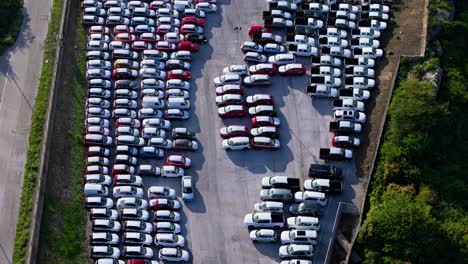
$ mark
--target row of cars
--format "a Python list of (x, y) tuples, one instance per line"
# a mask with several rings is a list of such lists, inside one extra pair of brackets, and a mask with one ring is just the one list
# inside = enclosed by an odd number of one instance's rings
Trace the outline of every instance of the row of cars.
[[(84, 193), (92, 222), (91, 255), (99, 264), (122, 263), (121, 257), (133, 264), (160, 263), (152, 259), (157, 255), (161, 262), (189, 262), (189, 253), (183, 249), (187, 243), (181, 234), (180, 213), (181, 204), (177, 199), (175, 190), (164, 186), (145, 186), (145, 176), (155, 176), (181, 178), (181, 196), (185, 202), (193, 199), (193, 184), (191, 176), (184, 175), (192, 164), (191, 159), (174, 151), (196, 151), (199, 146), (194, 133), (186, 127), (173, 127), (173, 123), (188, 119), (190, 106), (190, 71), (192, 56), (207, 39), (202, 35), (205, 24), (205, 12), (216, 12), (215, 1), (146, 1), (85, 0), (81, 2), (83, 13), (82, 22), (88, 29), (86, 76), (88, 83), (87, 91), (86, 132), (83, 142), (88, 148), (87, 166), (85, 178)], [(165, 160), (163, 166), (155, 166), (155, 160)]]
[[(309, 264), (313, 263), (309, 260), (313, 255), (314, 247), (317, 243), (320, 226), (319, 218), (327, 201), (325, 193), (334, 193), (341, 192), (342, 188), (342, 174), (341, 169), (327, 165), (311, 164), (309, 168), (309, 175), (312, 179), (305, 180), (302, 186), (305, 191), (301, 191), (300, 179), (283, 176), (274, 176), (262, 178), (261, 185), (260, 198), (262, 201), (254, 205), (254, 212), (245, 216), (244, 223), (249, 229), (249, 233), (250, 239), (254, 242), (275, 242), (280, 240), (283, 245), (279, 249), (279, 255), (281, 259), (288, 259), (282, 262), (282, 264), (291, 263)], [(294, 202), (286, 211), (285, 204)], [(286, 217), (287, 213), (292, 216)]]

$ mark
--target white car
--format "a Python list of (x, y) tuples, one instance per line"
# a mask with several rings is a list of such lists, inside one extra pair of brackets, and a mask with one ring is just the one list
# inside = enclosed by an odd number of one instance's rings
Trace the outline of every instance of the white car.
[(157, 233), (172, 233), (176, 234), (180, 233), (181, 229), (180, 225), (176, 223), (168, 222), (159, 222), (161, 221), (154, 223), (154, 232)]
[(280, 258), (309, 258), (313, 256), (313, 246), (311, 245), (303, 245), (291, 244), (289, 245), (285, 245), (280, 247), (279, 250), (279, 254)]
[(123, 232), (122, 240), (125, 245), (142, 245), (149, 246), (153, 243), (153, 239), (151, 235), (138, 232), (125, 232), (124, 234)]
[(254, 242), (276, 242), (277, 238), (277, 235), (273, 229), (260, 229), (258, 230), (252, 230), (249, 235), (251, 240)]
[(173, 166), (168, 165), (170, 166), (165, 165), (167, 166), (162, 166), (162, 171), (161, 176), (164, 177), (183, 177), (184, 175), (184, 169), (179, 167)]
[(351, 110), (338, 110), (334, 111), (334, 117), (336, 121), (352, 121), (361, 123), (365, 123), (366, 121), (366, 117), (365, 113), (357, 111)]
[[(102, 258), (98, 259), (95, 263), (96, 264), (125, 264), (125, 261), (121, 260), (116, 260), (112, 258)], [(154, 264), (156, 263), (152, 263), (150, 264)]]
[[(167, 210), (156, 210), (153, 217), (153, 221), (157, 222), (162, 221), (175, 222), (179, 222), (180, 220), (180, 215), (179, 213)], [(178, 205), (180, 206), (180, 202)], [(175, 203), (175, 200), (171, 200), (174, 201)]]
[(222, 141), (223, 150), (224, 148), (226, 151), (233, 150), (245, 150), (250, 148), (250, 141), (248, 137), (231, 137), (233, 138), (226, 139)]
[(188, 90), (190, 89), (190, 85), (189, 82), (178, 79), (172, 79), (166, 81), (166, 89), (170, 89), (174, 88), (179, 89)]
[(120, 223), (117, 221), (116, 221), (109, 219), (97, 219), (92, 221), (92, 230), (95, 231), (101, 231), (118, 232), (120, 231), (122, 227)]
[(278, 65), (283, 65), (291, 63), (295, 63), (296, 61), (295, 55), (290, 53), (285, 53), (287, 54), (279, 54), (272, 56), (271, 55), (268, 59), (268, 62), (271, 63)]
[(141, 258), (150, 259), (152, 258), (154, 254), (152, 249), (150, 247), (138, 246), (125, 246), (123, 250), (123, 254), (125, 258)]
[(290, 228), (298, 230), (320, 230), (320, 226), (318, 217), (304, 216), (297, 216), (295, 217), (291, 217), (287, 218), (287, 224), (288, 228)]
[(201, 2), (197, 4), (196, 5), (196, 9), (203, 11), (207, 13), (213, 13), (217, 12), (217, 6), (214, 4), (213, 4), (206, 2)]
[(184, 201), (189, 201), (193, 200), (194, 193), (193, 192), (192, 177), (190, 176), (183, 176), (181, 182), (182, 193), (182, 197)]
[(316, 245), (317, 243), (316, 238), (317, 240), (317, 231), (315, 230), (286, 230), (281, 233), (281, 242), (284, 244), (309, 244)]
[(176, 44), (184, 40), (184, 35), (183, 35), (179, 33), (173, 32), (169, 32), (165, 34), (164, 39), (166, 41), (170, 43), (176, 43)]
[(148, 198), (166, 198), (175, 199), (176, 197), (176, 192), (174, 189), (162, 186), (152, 186), (148, 188), (147, 192)]
[(148, 207), (148, 203), (146, 200), (134, 197), (126, 197), (124, 198), (119, 198), (116, 203), (117, 203), (117, 207), (118, 209), (129, 208), (134, 208), (147, 209)]
[(227, 67), (226, 66), (223, 70), (223, 73), (226, 74), (234, 74), (243, 75), (247, 75), (247, 69), (248, 69), (246, 65), (232, 65)]
[(94, 258), (104, 258), (108, 257), (112, 258), (116, 258), (116, 259), (120, 257), (120, 251), (117, 247), (113, 247), (108, 245), (106, 246), (93, 246), (91, 249), (91, 257)]
[(190, 257), (188, 252), (184, 250), (177, 248), (172, 248), (166, 247), (159, 250), (159, 259), (164, 261), (177, 262), (188, 262)]
[(106, 219), (117, 220), (119, 216), (118, 212), (116, 210), (105, 208), (91, 208), (90, 211), (89, 216), (91, 220), (98, 219)]
[(114, 198), (129, 197), (134, 197), (143, 198), (144, 194), (143, 189), (138, 187), (130, 186), (117, 186), (119, 187), (114, 187), (113, 192), (113, 196)]
[(87, 69), (101, 69), (110, 70), (112, 66), (110, 62), (109, 61), (99, 60), (88, 60), (87, 65)]
[(285, 260), (280, 262), (280, 264), (312, 264), (312, 261), (300, 259), (292, 259), (290, 260)]
[(88, 183), (94, 183), (103, 185), (108, 186), (112, 183), (112, 179), (109, 175), (97, 174), (87, 174), (85, 177), (85, 182)]
[(155, 236), (155, 240), (154, 242), (156, 246), (171, 247), (183, 247), (185, 244), (185, 240), (183, 236), (171, 233), (157, 233)]
[(112, 199), (103, 197), (86, 197), (85, 200), (85, 207), (88, 208), (112, 208), (114, 205), (114, 203)]
[(127, 232), (141, 232), (149, 234), (151, 234), (153, 230), (153, 227), (151, 223), (143, 221), (135, 220), (129, 220), (123, 222), (123, 229)]
[(215, 78), (214, 79), (213, 81), (216, 86), (219, 86), (229, 84), (240, 84), (242, 83), (242, 79), (240, 75), (236, 74), (226, 74)]
[(149, 214), (147, 210), (140, 209), (134, 208), (125, 208), (120, 211), (120, 219), (123, 220), (138, 220), (147, 221), (149, 218)]

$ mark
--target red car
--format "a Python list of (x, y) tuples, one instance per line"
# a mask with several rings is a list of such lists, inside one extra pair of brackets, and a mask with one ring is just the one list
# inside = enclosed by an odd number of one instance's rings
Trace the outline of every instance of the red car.
[(193, 16), (189, 16), (182, 19), (182, 25), (187, 24), (193, 24), (197, 26), (205, 26), (205, 19), (201, 18), (198, 18)]
[(195, 43), (188, 41), (183, 41), (179, 43), (178, 48), (180, 50), (195, 52), (198, 51), (199, 47), (200, 46), (196, 43)]
[(360, 146), (360, 139), (356, 137), (350, 136), (334, 136), (332, 139), (332, 145), (335, 147), (341, 147), (345, 148), (354, 147), (356, 148)]
[(132, 34), (134, 32), (134, 28), (126, 25), (118, 25), (116, 26), (115, 26), (113, 31), (114, 35), (116, 35), (122, 33), (128, 33)]
[(154, 45), (156, 43), (160, 40), (160, 38), (159, 36), (154, 34), (155, 33), (142, 33), (140, 36), (140, 40), (145, 42), (150, 43)]
[(249, 73), (252, 74), (270, 74), (268, 75), (276, 74), (277, 72), (277, 66), (273, 64), (269, 63), (258, 63), (260, 64), (253, 65), (249, 67)]
[(176, 70), (170, 70), (168, 73), (168, 79), (179, 79), (187, 81), (191, 79), (191, 75), (190, 71), (178, 69), (174, 69)]
[(246, 109), (241, 105), (229, 105), (227, 106), (218, 108), (218, 116), (222, 118), (237, 117), (243, 117), (247, 115)]
[(121, 79), (133, 79), (138, 77), (138, 72), (135, 70), (130, 69), (126, 68), (116, 68), (118, 69), (114, 69), (112, 74), (114, 78)]
[(110, 31), (108, 27), (102, 26), (91, 26), (89, 30), (89, 34), (102, 34), (109, 35)]
[(158, 198), (156, 199), (151, 199), (149, 202), (149, 208), (154, 211), (159, 210), (179, 210), (180, 204), (181, 203), (177, 203), (173, 201), (175, 200), (164, 198)]
[(166, 165), (170, 165), (184, 168), (185, 169), (190, 167), (191, 165), (191, 161), (189, 158), (179, 155), (170, 155), (166, 160)]
[(292, 64), (287, 64), (279, 67), (278, 72), (282, 75), (303, 75), (306, 73), (306, 69), (304, 65), (299, 63), (290, 63)]
[(159, 51), (172, 52), (176, 51), (177, 47), (177, 45), (173, 43), (170, 43), (166, 41), (160, 41), (156, 44), (155, 49)]
[(251, 118), (251, 123), (253, 128), (264, 126), (272, 126), (279, 127), (280, 123), (280, 121), (278, 118), (269, 116), (256, 116)]
[(120, 33), (115, 36), (115, 40), (127, 43), (132, 43), (137, 40), (136, 36), (132, 34), (126, 33)]
[(246, 97), (246, 102), (249, 106), (266, 105), (274, 105), (274, 100), (272, 96), (268, 94), (256, 94)]
[(246, 126), (238, 125), (229, 125), (231, 126), (224, 127), (220, 129), (220, 133), (221, 137), (225, 139), (228, 138), (241, 136), (244, 137), (248, 137), (250, 136), (248, 128)]
[(171, 25), (165, 24), (158, 26), (156, 32), (159, 35), (163, 35), (169, 32), (178, 32), (178, 29)]
[(267, 137), (262, 137), (258, 136), (260, 137), (253, 137), (251, 140), (251, 147), (254, 149), (260, 149), (275, 150), (279, 149), (280, 145), (280, 141), (278, 139), (274, 139)]
[(152, 44), (142, 41), (136, 41), (132, 43), (131, 48), (134, 51), (139, 52), (143, 52), (141, 51), (152, 49)]
[(269, 33), (270, 32), (269, 29), (262, 27), (264, 26), (257, 25), (253, 25), (248, 28), (248, 35), (250, 36), (256, 33), (261, 33), (265, 32)]

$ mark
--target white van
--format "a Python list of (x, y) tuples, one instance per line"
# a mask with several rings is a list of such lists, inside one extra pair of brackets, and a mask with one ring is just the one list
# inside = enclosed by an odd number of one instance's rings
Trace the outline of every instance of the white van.
[(191, 1), (186, 1), (177, 0), (173, 2), (175, 3), (174, 4), (173, 8), (178, 11), (181, 12), (185, 11), (185, 9), (189, 9), (193, 8), (193, 3), (192, 5)]
[(177, 109), (188, 109), (190, 108), (190, 104), (189, 100), (185, 99), (182, 97), (171, 97), (167, 99), (167, 106), (168, 108)]
[(164, 108), (164, 101), (163, 101), (157, 97), (151, 96), (144, 96), (142, 99), (142, 107), (145, 108), (161, 109)]
[(108, 196), (108, 188), (100, 184), (86, 183), (84, 186), (84, 195), (87, 197), (92, 196), (96, 196), (103, 197)]

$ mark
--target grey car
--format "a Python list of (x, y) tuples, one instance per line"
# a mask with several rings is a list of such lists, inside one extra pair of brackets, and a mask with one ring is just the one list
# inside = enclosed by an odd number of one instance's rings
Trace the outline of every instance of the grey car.
[(293, 195), (291, 191), (287, 189), (276, 188), (273, 188), (269, 189), (265, 189), (260, 191), (260, 199), (263, 201), (272, 201), (289, 202), (293, 200)]

